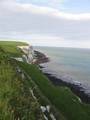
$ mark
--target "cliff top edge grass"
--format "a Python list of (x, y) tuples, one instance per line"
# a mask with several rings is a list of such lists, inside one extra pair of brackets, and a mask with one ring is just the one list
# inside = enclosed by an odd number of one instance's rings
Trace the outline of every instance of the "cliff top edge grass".
[(17, 46), (21, 46), (28, 45), (28, 44), (24, 42), (10, 41), (0, 41), (0, 48), (2, 48), (5, 53), (12, 57), (21, 57), (23, 53), (20, 49), (17, 48)]
[(15, 41), (1, 41), (0, 39), (0, 45), (11, 45), (15, 46), (22, 45), (29, 45), (25, 42), (21, 42)]

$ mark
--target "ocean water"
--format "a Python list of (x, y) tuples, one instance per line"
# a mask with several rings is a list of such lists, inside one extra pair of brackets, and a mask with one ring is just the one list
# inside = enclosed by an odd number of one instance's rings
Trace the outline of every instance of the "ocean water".
[(52, 74), (52, 75), (58, 77), (56, 78), (61, 78), (63, 81), (72, 83), (78, 85), (80, 85), (85, 92), (90, 95), (90, 49), (86, 49), (70, 48), (62, 48), (46, 47), (35, 47), (34, 49), (38, 50), (42, 52), (48, 56), (50, 60), (50, 62), (42, 64), (40, 64), (44, 67), (43, 70), (45, 72)]

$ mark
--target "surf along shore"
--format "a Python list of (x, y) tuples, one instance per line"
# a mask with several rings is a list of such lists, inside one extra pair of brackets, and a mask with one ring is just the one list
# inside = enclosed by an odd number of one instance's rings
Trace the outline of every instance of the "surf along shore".
[[(49, 79), (55, 86), (65, 86), (70, 88), (73, 93), (77, 96), (79, 100), (85, 103), (90, 104), (90, 95), (85, 93), (85, 90), (79, 85), (81, 84), (77, 84), (77, 85), (73, 83), (63, 81), (63, 79), (59, 78), (58, 77), (53, 75), (53, 72), (52, 74), (48, 72), (48, 69), (47, 72), (43, 70), (44, 66), (41, 64), (45, 63), (44, 64), (48, 62), (50, 62), (50, 58), (48, 56), (44, 55), (44, 53), (39, 52), (39, 54), (41, 54), (39, 57), (37, 53), (38, 59), (40, 56), (44, 56), (45, 60), (46, 61), (42, 60), (39, 60), (41, 61), (37, 63), (39, 63), (39, 66), (42, 71)], [(38, 54), (38, 51), (37, 52)]]

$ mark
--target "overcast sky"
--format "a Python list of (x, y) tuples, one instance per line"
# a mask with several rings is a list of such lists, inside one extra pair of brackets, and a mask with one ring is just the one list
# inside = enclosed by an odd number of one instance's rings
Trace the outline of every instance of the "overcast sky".
[(30, 42), (31, 44), (36, 45), (54, 46), (69, 47), (77, 47), (90, 48), (90, 1), (88, 0), (0, 0), (0, 39), (10, 39), (25, 40)]

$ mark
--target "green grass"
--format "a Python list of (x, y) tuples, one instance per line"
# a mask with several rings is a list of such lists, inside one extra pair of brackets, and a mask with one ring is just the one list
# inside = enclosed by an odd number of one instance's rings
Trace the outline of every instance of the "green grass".
[(39, 104), (34, 100), (29, 90), (29, 87), (27, 85), (27, 80), (25, 80), (23, 81), (21, 77), (17, 74), (16, 73), (13, 67), (8, 63), (7, 64), (7, 65), (3, 63), (2, 63), (0, 67), (0, 119), (3, 120), (10, 120), (19, 119), (17, 118), (26, 120), (30, 119), (30, 120), (41, 119), (42, 117), (41, 113), (40, 112)]
[(65, 87), (56, 87), (52, 85), (52, 84), (44, 74), (43, 76), (43, 74), (36, 65), (31, 65), (24, 63), (20, 63), (20, 62), (18, 63), (22, 69), (26, 71), (28, 75), (30, 75), (32, 79), (38, 86), (42, 92), (51, 102), (67, 119), (68, 120), (90, 120), (90, 105), (88, 104), (80, 103), (76, 95), (73, 94), (69, 88)]
[[(28, 81), (26, 76), (23, 80), (20, 73), (18, 73), (16, 68), (18, 67), (14, 60), (10, 59), (11, 55), (15, 53), (16, 55), (17, 56), (22, 54), (17, 50), (16, 46), (19, 45), (23, 45), (23, 43), (19, 44), (15, 42), (0, 42), (0, 120), (19, 120), (17, 119), (24, 120), (43, 120), (42, 114), (41, 112), (39, 103), (33, 98), (31, 93), (30, 90), (30, 85), (28, 85)], [(14, 49), (12, 48), (15, 47)]]
[(5, 52), (10, 56), (14, 57), (12, 56), (17, 57), (18, 57), (22, 55), (22, 54), (21, 50), (16, 47), (19, 46), (27, 45), (28, 44), (23, 42), (19, 42), (5, 41), (0, 41), (0, 49), (1, 47), (4, 51)]

